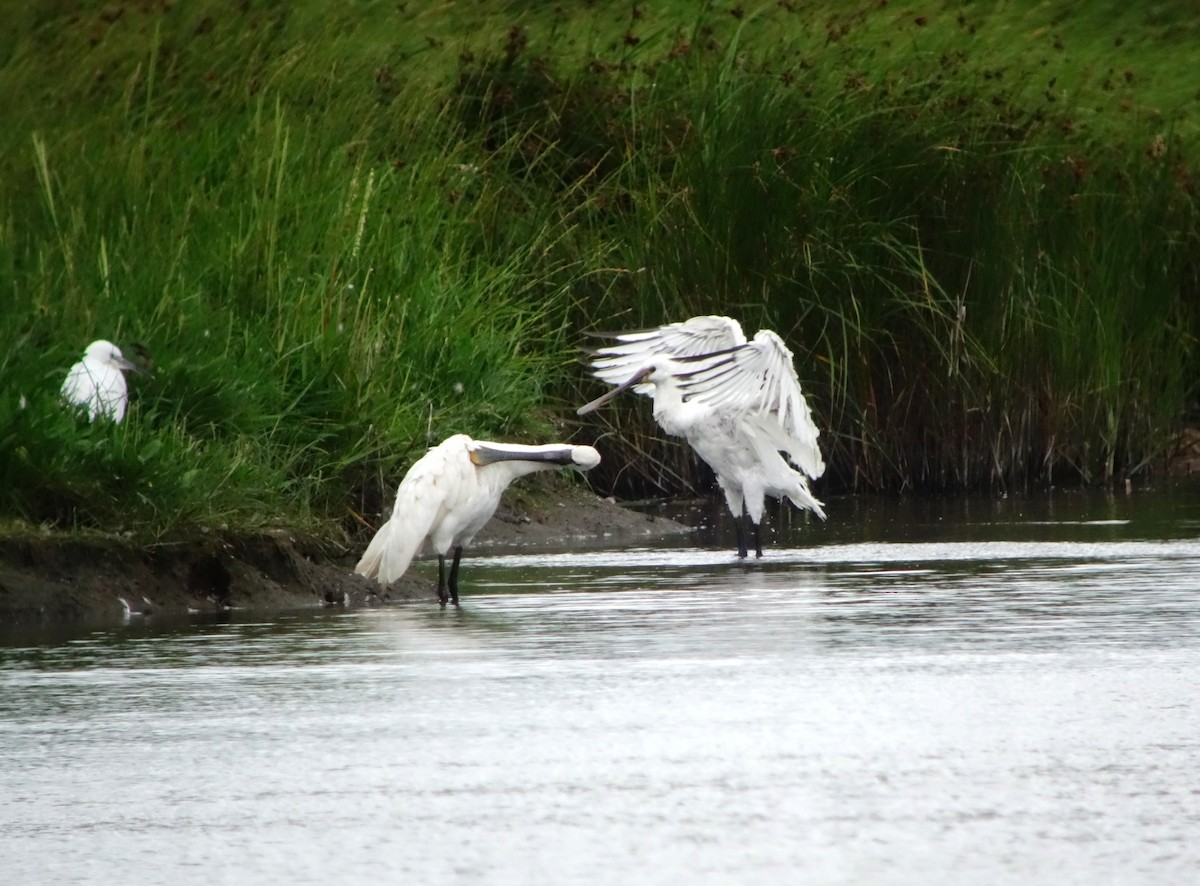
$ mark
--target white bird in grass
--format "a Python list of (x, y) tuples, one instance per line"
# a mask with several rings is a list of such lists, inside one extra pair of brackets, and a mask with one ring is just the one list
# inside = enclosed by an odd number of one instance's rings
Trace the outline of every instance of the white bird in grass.
[[(409, 470), (399, 486), (392, 516), (376, 533), (354, 571), (385, 586), (401, 578), (427, 538), (439, 562), (438, 595), (443, 608), (449, 600), (458, 606), (457, 578), (462, 553), (493, 514), (506, 487), (520, 476), (564, 466), (587, 470), (600, 463), (600, 455), (593, 447), (564, 444), (526, 445), (478, 441), (462, 434), (452, 436), (427, 452)], [(446, 556), (452, 553), (453, 560), (447, 577)]]
[(714, 471), (736, 525), (739, 559), (748, 556), (745, 517), (753, 524), (756, 557), (762, 557), (760, 525), (767, 496), (788, 498), (795, 506), (825, 518), (822, 504), (809, 491), (808, 480), (820, 478), (825, 467), (817, 441), (819, 434), (801, 390), (791, 352), (776, 333), (763, 329), (748, 343), (738, 322), (723, 316), (702, 316), (652, 329), (611, 335), (618, 343), (594, 351), (591, 369), (598, 379), (618, 386), (577, 410), (583, 416), (627, 389), (653, 397), (655, 421), (669, 434), (683, 436)]
[(62, 397), (70, 403), (87, 409), (89, 420), (94, 421), (101, 416), (109, 418), (118, 423), (124, 419), (127, 403), (127, 386), (122, 370), (137, 371), (137, 367), (125, 358), (117, 346), (106, 340), (98, 340), (91, 343), (86, 349), (82, 360), (71, 368), (61, 388)]

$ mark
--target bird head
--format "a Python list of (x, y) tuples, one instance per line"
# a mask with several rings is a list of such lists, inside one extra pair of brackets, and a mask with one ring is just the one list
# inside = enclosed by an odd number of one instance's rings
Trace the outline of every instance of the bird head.
[(591, 446), (583, 445), (577, 445), (572, 448), (572, 457), (573, 467), (579, 470), (584, 471), (589, 470), (595, 467), (600, 463), (601, 457), (598, 451)]
[(108, 364), (124, 370), (139, 371), (138, 367), (124, 357), (119, 347), (107, 340), (95, 340), (85, 349), (85, 359), (103, 364)]

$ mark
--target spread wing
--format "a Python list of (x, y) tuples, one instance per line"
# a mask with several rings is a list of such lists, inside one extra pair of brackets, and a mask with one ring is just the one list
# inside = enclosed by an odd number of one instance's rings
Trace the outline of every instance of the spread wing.
[[(667, 356), (675, 359), (693, 357), (722, 351), (747, 343), (739, 322), (730, 318), (710, 315), (694, 317), (688, 320), (645, 330), (601, 335), (619, 343), (594, 350), (591, 365), (593, 376), (609, 384), (618, 385), (626, 381), (649, 360), (657, 356)], [(633, 388), (637, 393), (648, 394), (653, 390), (651, 385), (643, 384)]]
[(740, 414), (740, 420), (749, 422), (779, 451), (786, 452), (796, 467), (815, 480), (824, 473), (824, 464), (817, 441), (819, 432), (802, 392), (791, 352), (776, 333), (762, 329), (752, 342), (729, 348), (723, 352), (684, 360), (691, 371), (678, 377), (684, 399), (718, 409), (731, 410)]

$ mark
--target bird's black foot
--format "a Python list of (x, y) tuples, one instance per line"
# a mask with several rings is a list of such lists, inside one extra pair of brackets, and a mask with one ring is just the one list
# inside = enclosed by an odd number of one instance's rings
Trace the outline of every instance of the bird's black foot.
[[(745, 560), (748, 556), (748, 543), (746, 525), (748, 518), (744, 516), (736, 517), (734, 521), (739, 560)], [(756, 548), (758, 546), (757, 525), (754, 527), (755, 534)], [(759, 554), (761, 557), (761, 550)]]

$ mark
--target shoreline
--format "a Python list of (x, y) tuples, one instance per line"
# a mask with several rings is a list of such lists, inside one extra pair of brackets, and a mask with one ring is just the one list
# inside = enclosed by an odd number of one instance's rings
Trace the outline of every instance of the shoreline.
[[(206, 534), (194, 540), (142, 547), (117, 537), (89, 537), (60, 533), (0, 538), (0, 624), (3, 628), (50, 627), (82, 622), (119, 623), (127, 619), (121, 599), (125, 599), (135, 614), (192, 615), (237, 610), (272, 612), (294, 609), (404, 603), (436, 602), (436, 583), (420, 569), (411, 569), (383, 593), (377, 584), (352, 572), (370, 536), (364, 535), (342, 544), (320, 541), (281, 529), (255, 532)], [(463, 558), (511, 549), (537, 549), (582, 544), (622, 544), (693, 531), (691, 527), (667, 519), (632, 511), (579, 485), (557, 485), (521, 489), (506, 497)]]

